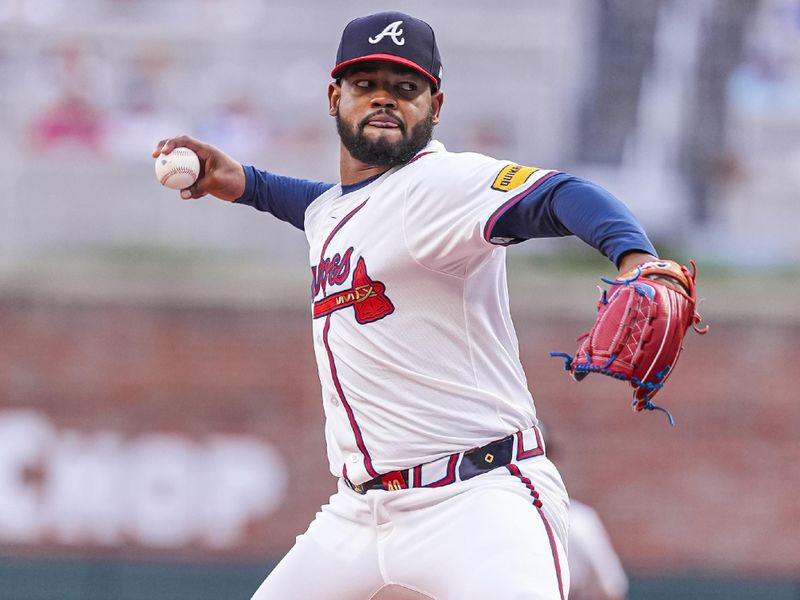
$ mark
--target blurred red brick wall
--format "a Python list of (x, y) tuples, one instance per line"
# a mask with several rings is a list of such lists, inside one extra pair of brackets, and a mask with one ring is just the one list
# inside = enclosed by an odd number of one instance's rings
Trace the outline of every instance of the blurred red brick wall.
[[(800, 407), (791, 385), (793, 365), (800, 359), (800, 325), (781, 326), (750, 322), (715, 322), (710, 336), (690, 336), (681, 363), (658, 400), (675, 414), (677, 426), (671, 429), (662, 413), (633, 414), (629, 408), (629, 394), (625, 385), (596, 375), (576, 384), (563, 373), (561, 361), (548, 357), (549, 350), (574, 350), (572, 341), (587, 323), (523, 317), (516, 322), (524, 362), (540, 417), (545, 421), (554, 457), (572, 494), (599, 510), (628, 569), (665, 572), (683, 570), (795, 576), (800, 565), (800, 442), (794, 426), (800, 421)], [(281, 507), (266, 519), (251, 523), (241, 543), (223, 557), (256, 559), (285, 552), (335, 487), (334, 479), (327, 474), (319, 389), (307, 315), (275, 311), (220, 308), (63, 304), (6, 299), (0, 303), (0, 410), (27, 408), (39, 411), (60, 427), (79, 431), (112, 430), (131, 436), (154, 431), (175, 431), (192, 437), (215, 433), (245, 433), (271, 442), (291, 468), (287, 495)], [(34, 545), (5, 546), (18, 553), (57, 552), (66, 549), (45, 539)], [(158, 556), (158, 552), (129, 542), (126, 552)], [(207, 548), (186, 547), (180, 553), (189, 557), (210, 554)]]

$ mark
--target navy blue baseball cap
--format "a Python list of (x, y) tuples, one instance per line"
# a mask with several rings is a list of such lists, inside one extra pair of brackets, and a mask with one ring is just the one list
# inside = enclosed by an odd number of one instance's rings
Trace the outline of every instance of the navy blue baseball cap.
[(442, 65), (433, 29), (428, 23), (400, 12), (382, 12), (352, 20), (344, 29), (337, 53), (336, 64), (331, 73), (332, 78), (340, 77), (345, 68), (353, 64), (368, 61), (388, 61), (406, 66), (420, 73), (430, 79), (435, 89), (440, 89), (442, 76)]

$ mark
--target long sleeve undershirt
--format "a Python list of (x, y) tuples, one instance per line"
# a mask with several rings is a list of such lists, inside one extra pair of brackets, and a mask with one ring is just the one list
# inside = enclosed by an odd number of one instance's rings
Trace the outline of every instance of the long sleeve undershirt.
[[(500, 240), (504, 243), (517, 243), (528, 239), (574, 235), (598, 250), (617, 265), (625, 252), (640, 251), (656, 255), (656, 251), (639, 223), (627, 207), (607, 191), (595, 184), (566, 173), (558, 173), (507, 209), (497, 221), (490, 233), (490, 238)], [(303, 230), (305, 210), (316, 198), (335, 185), (278, 175), (245, 165), (246, 190), (236, 202), (264, 211)], [(343, 186), (343, 192), (348, 193), (368, 183), (372, 179), (350, 186)]]
[(491, 238), (505, 238), (507, 243), (517, 243), (531, 238), (556, 237), (574, 235), (599, 251), (617, 265), (623, 254), (633, 251), (641, 251), (657, 256), (656, 251), (640, 224), (628, 208), (619, 200), (602, 187), (567, 173), (558, 173), (511, 207), (497, 220), (491, 232)]
[(251, 206), (261, 211), (268, 212), (277, 218), (291, 224), (300, 230), (304, 230), (304, 216), (306, 208), (319, 196), (335, 185), (331, 183), (316, 182), (280, 175), (258, 169), (245, 165), (244, 170), (246, 181), (245, 193), (234, 202)]

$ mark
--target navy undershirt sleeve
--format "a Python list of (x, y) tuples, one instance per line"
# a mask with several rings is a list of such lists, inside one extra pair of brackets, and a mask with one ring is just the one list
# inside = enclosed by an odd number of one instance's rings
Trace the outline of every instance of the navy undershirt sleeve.
[(300, 230), (304, 230), (304, 217), (306, 208), (320, 195), (332, 187), (333, 183), (316, 182), (285, 176), (278, 175), (247, 165), (243, 167), (246, 179), (246, 186), (243, 195), (234, 202), (251, 206), (259, 210), (270, 213), (279, 219), (288, 222)]
[(632, 251), (641, 251), (657, 256), (656, 251), (642, 227), (628, 208), (609, 192), (598, 185), (566, 173), (560, 173), (550, 178), (509, 208), (499, 217), (490, 233), (490, 239), (501, 239), (506, 244), (519, 242), (532, 238), (555, 237), (574, 235), (598, 250), (617, 265), (623, 254)]

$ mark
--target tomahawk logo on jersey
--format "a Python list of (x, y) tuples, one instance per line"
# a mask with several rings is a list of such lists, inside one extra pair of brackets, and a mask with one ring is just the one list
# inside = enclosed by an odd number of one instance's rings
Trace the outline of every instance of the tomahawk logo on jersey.
[[(390, 299), (385, 295), (385, 286), (382, 282), (372, 280), (367, 273), (366, 264), (363, 258), (359, 258), (353, 274), (351, 288), (329, 294), (315, 301), (313, 307), (313, 317), (317, 319), (328, 315), (334, 311), (353, 306), (356, 321), (361, 324), (369, 323), (380, 319), (392, 313), (394, 309)], [(341, 283), (341, 275), (349, 273), (350, 269), (349, 263), (352, 252), (352, 247), (347, 250), (336, 271), (340, 274), (332, 278), (332, 283)], [(316, 276), (314, 286), (317, 291), (324, 286), (324, 281), (318, 286)], [(333, 259), (339, 258), (337, 253)], [(338, 264), (335, 259), (332, 264)]]

